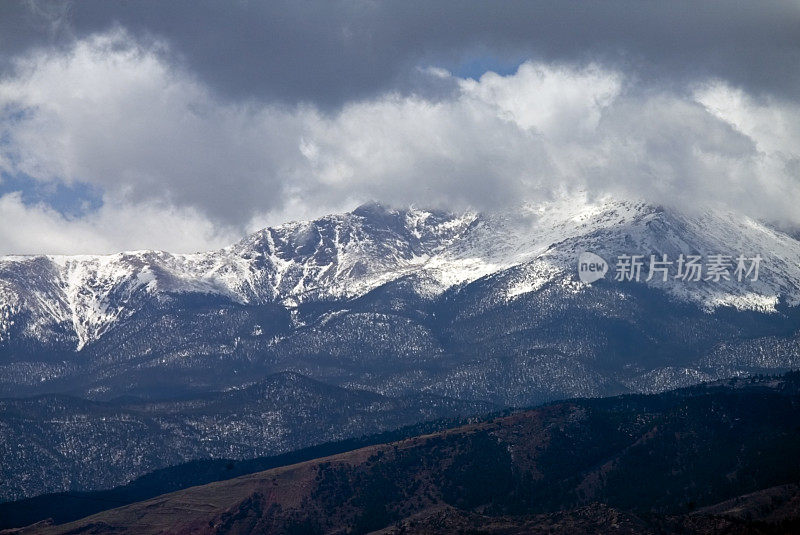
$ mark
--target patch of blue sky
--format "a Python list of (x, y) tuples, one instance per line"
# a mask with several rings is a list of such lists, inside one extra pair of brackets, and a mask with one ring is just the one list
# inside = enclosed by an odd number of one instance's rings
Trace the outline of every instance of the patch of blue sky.
[[(79, 218), (99, 209), (103, 204), (102, 191), (98, 188), (88, 184), (79, 182), (69, 184), (47, 181), (38, 181), (26, 174), (20, 172), (12, 173), (0, 171), (0, 196), (12, 193), (19, 193), (22, 201), (26, 206), (45, 205), (69, 218)], [(12, 105), (4, 105), (0, 111), (0, 126), (6, 125), (0, 128), (0, 150), (4, 151), (3, 157), (13, 168), (18, 156), (8, 148), (12, 145), (10, 131), (8, 126), (26, 119), (33, 113), (33, 109)]]
[(453, 75), (463, 79), (470, 78), (476, 80), (488, 72), (493, 72), (502, 76), (506, 76), (516, 73), (519, 67), (525, 60), (521, 58), (500, 58), (489, 55), (478, 55), (465, 58), (449, 70)]
[(0, 174), (0, 196), (12, 193), (19, 193), (22, 201), (26, 206), (45, 205), (70, 219), (79, 218), (98, 210), (103, 204), (102, 191), (98, 188), (89, 184), (79, 182), (68, 184), (57, 182), (46, 182), (38, 181), (23, 173), (13, 175), (5, 172)]

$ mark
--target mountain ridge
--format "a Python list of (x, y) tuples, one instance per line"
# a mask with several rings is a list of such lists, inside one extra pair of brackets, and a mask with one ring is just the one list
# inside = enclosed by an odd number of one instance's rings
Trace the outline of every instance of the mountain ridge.
[[(124, 252), (110, 255), (0, 257), (0, 344), (14, 336), (68, 338), (79, 351), (135, 312), (148, 300), (172, 293), (197, 293), (215, 295), (243, 304), (282, 303), (290, 308), (304, 301), (351, 299), (404, 276), (416, 277), (416, 291), (436, 296), (451, 287), (520, 266), (527, 266), (526, 280), (506, 291), (509, 298), (534, 289), (551, 280), (573, 281), (577, 250), (590, 250), (610, 258), (612, 253), (655, 254), (704, 251), (721, 255), (735, 242), (739, 250), (729, 252), (754, 254), (767, 249), (770, 263), (762, 267), (762, 281), (748, 286), (746, 291), (734, 284), (660, 285), (674, 297), (697, 302), (710, 309), (722, 306), (771, 311), (781, 298), (794, 305), (800, 301), (800, 243), (794, 238), (749, 219), (738, 221), (729, 213), (711, 213), (692, 218), (639, 202), (604, 199), (595, 203), (580, 197), (566, 197), (547, 204), (529, 206), (512, 217), (472, 213), (455, 214), (417, 209), (393, 210), (377, 204), (364, 205), (349, 213), (259, 230), (227, 248), (206, 253), (176, 254), (153, 251)], [(708, 239), (716, 227), (718, 236)]]
[(197, 459), (229, 458), (239, 460), (279, 454), (330, 441), (342, 440), (440, 418), (456, 417), (489, 412), (495, 408), (491, 404), (453, 400), (428, 394), (392, 398), (371, 392), (332, 386), (289, 371), (239, 389), (159, 400), (129, 398), (107, 401), (96, 401), (60, 394), (18, 399), (0, 399), (0, 450), (3, 454), (0, 502), (56, 491), (94, 490), (118, 486), (151, 471)]
[[(0, 397), (13, 404), (28, 396), (65, 394), (93, 401), (139, 398), (149, 403), (167, 403), (183, 397), (220, 396), (283, 374), (306, 378), (345, 396), (364, 391), (385, 398), (387, 408), (402, 407), (402, 400), (445, 399), (471, 406), (530, 406), (553, 400), (641, 392), (654, 393), (710, 380), (800, 369), (800, 307), (794, 305), (800, 290), (800, 242), (767, 226), (725, 213), (689, 214), (631, 201), (564, 197), (514, 214), (451, 214), (370, 206), (345, 214), (260, 231), (221, 251), (188, 255), (146, 252), (95, 257), (30, 257), (0, 261), (0, 317), (6, 330), (0, 343)], [(592, 284), (580, 282), (576, 259), (587, 250), (610, 261), (620, 254), (759, 254), (765, 258), (759, 280), (683, 281), (618, 281), (610, 274)], [(105, 423), (63, 418), (64, 430), (39, 453), (74, 452), (72, 436), (82, 436), (81, 449), (102, 451)], [(47, 482), (67, 480), (71, 464), (53, 463), (55, 474), (34, 476), (24, 496), (63, 489)], [(140, 474), (124, 463), (99, 477), (85, 478), (75, 490), (90, 490)], [(254, 419), (243, 423), (237, 432), (279, 442), (280, 430)], [(359, 414), (363, 434), (381, 430), (387, 414), (379, 410)], [(9, 454), (0, 465), (10, 481), (25, 474), (24, 463)], [(234, 434), (221, 438), (219, 449), (239, 447)], [(18, 443), (36, 443), (42, 437), (15, 433)], [(32, 422), (46, 421), (46, 406), (28, 416)], [(193, 430), (200, 436), (216, 424), (207, 422)], [(307, 390), (296, 384), (291, 399), (300, 399)], [(330, 438), (314, 431), (307, 445)], [(176, 462), (197, 458), (199, 451), (188, 453)], [(0, 427), (12, 419), (0, 417)]]
[(725, 526), (734, 533), (778, 533), (800, 523), (798, 408), (800, 374), (792, 373), (781, 376), (730, 380), (655, 395), (571, 400), (482, 420), (457, 427), (190, 488), (104, 512), (60, 526), (42, 524), (30, 527), (30, 533), (244, 533), (249, 532), (292, 533), (368, 532), (405, 533), (451, 532), (470, 529), (493, 533), (593, 533), (618, 523), (622, 533), (709, 533)]

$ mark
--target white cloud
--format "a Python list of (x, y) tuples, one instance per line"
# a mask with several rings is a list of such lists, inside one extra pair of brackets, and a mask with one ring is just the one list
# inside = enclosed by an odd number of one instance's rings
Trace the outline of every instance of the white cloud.
[(298, 118), (271, 107), (218, 103), (207, 90), (186, 73), (171, 67), (160, 44), (137, 45), (121, 30), (79, 42), (68, 52), (41, 51), (20, 61), (16, 76), (0, 82), (0, 101), (5, 109), (16, 112), (19, 118), (5, 118), (3, 130), (11, 141), (0, 164), (7, 172), (23, 172), (39, 180), (84, 181), (101, 187), (106, 191), (133, 201), (156, 200), (201, 208), (210, 217), (229, 222), (252, 213), (256, 209), (268, 210), (280, 207), (285, 169), (281, 169), (284, 155), (297, 152)]
[(486, 74), (478, 81), (470, 79), (459, 81), (465, 95), (478, 99), (496, 109), (501, 117), (506, 117), (524, 129), (532, 129), (546, 136), (550, 140), (570, 140), (583, 135), (590, 135), (597, 127), (602, 111), (620, 94), (622, 87), (622, 77), (619, 73), (604, 71), (596, 65), (581, 69), (526, 63), (521, 65), (514, 76), (502, 76), (491, 72)]
[[(81, 244), (81, 250), (158, 247), (187, 250), (220, 244), (220, 240), (263, 224), (315, 216), (371, 199), (400, 204), (434, 205), (450, 208), (501, 209), (520, 201), (544, 197), (566, 185), (598, 193), (616, 192), (662, 203), (718, 202), (753, 215), (799, 224), (800, 116), (797, 104), (757, 100), (718, 81), (685, 94), (637, 87), (620, 73), (595, 64), (584, 68), (526, 63), (514, 75), (485, 74), (479, 81), (454, 79), (456, 90), (450, 97), (435, 100), (393, 94), (348, 104), (332, 115), (307, 106), (286, 107), (220, 100), (188, 73), (174, 66), (164, 45), (137, 43), (122, 30), (86, 38), (67, 51), (42, 51), (19, 60), (17, 72), (0, 81), (1, 170), (11, 174), (25, 173), (40, 181), (86, 182), (101, 188), (106, 203), (99, 212), (70, 222), (43, 206), (25, 207), (17, 196), (2, 197), (2, 209), (29, 222), (34, 241), (20, 242), (5, 220), (0, 231), (0, 250), (61, 250)], [(431, 77), (451, 77), (446, 71), (429, 69)]]
[(800, 137), (800, 107), (797, 103), (783, 102), (771, 97), (753, 98), (740, 89), (737, 89), (717, 80), (696, 88), (695, 99), (705, 106), (711, 113), (730, 124), (753, 140), (761, 151), (767, 154), (774, 154), (778, 153), (786, 155), (793, 153), (797, 155), (799, 151), (797, 142)]
[(90, 215), (79, 219), (70, 219), (44, 205), (29, 206), (23, 203), (18, 192), (0, 196), (0, 254), (90, 254), (111, 253), (123, 250), (155, 249), (173, 252), (193, 252), (219, 248), (232, 243), (240, 237), (229, 228), (222, 229), (192, 209), (163, 208), (155, 204), (121, 205), (109, 203)]

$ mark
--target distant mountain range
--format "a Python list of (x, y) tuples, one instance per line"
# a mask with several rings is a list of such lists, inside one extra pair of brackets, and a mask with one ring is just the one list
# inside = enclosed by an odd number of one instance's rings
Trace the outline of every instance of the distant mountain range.
[(559, 402), (535, 409), (482, 420), (456, 428), (356, 450), (187, 489), (107, 511), (57, 527), (45, 521), (24, 533), (137, 533), (353, 533), (420, 534), (424, 533), (581, 534), (616, 532), (626, 534), (699, 533), (796, 533), (800, 522), (800, 373), (783, 376), (739, 379), (647, 396), (638, 395)]
[(370, 392), (331, 386), (291, 373), (283, 373), (241, 389), (159, 401), (128, 399), (100, 402), (60, 395), (48, 395), (31, 398), (0, 400), (2, 469), (2, 498), (9, 500), (56, 491), (110, 488), (124, 484), (143, 474), (191, 460), (212, 458), (247, 459), (292, 451), (316, 444), (355, 437), (449, 416), (488, 413), (492, 407), (485, 403), (452, 400), (428, 394), (420, 394), (391, 398)]
[[(449, 213), (416, 209), (397, 210), (371, 203), (349, 213), (264, 229), (223, 250), (192, 255), (145, 251), (102, 256), (17, 256), (0, 258), (0, 398), (0, 446), (3, 450), (1, 497), (7, 499), (61, 490), (87, 490), (116, 485), (151, 470), (200, 457), (261, 455), (433, 418), (575, 397), (659, 391), (727, 377), (800, 368), (800, 240), (769, 225), (719, 210), (695, 213), (619, 199), (567, 195), (505, 214)], [(762, 257), (758, 280), (685, 281), (675, 277), (614, 281), (614, 262), (621, 254), (677, 258), (681, 255)], [(106, 441), (122, 440), (133, 428), (153, 430), (186, 444), (163, 451), (135, 441), (104, 468), (74, 472), (78, 452), (102, 452)], [(587, 250), (610, 262), (610, 273), (591, 285), (578, 280), (577, 257)], [(242, 395), (241, 411), (225, 401)], [(291, 416), (295, 407), (306, 407), (303, 418)], [(309, 429), (302, 437), (291, 429)]]

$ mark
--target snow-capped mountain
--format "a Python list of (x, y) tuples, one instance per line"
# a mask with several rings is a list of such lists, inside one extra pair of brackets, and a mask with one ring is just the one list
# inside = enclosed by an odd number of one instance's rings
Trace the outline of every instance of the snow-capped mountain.
[[(103, 403), (128, 403), (129, 397), (173, 400), (178, 413), (189, 399), (215, 399), (281, 378), (292, 377), (275, 400), (256, 396), (252, 403), (274, 405), (275, 417), (290, 418), (308, 396), (297, 385), (312, 384), (345, 400), (348, 392), (368, 392), (376, 402), (341, 406), (337, 418), (363, 418), (359, 433), (382, 429), (394, 409), (408, 399), (438, 400), (442, 416), (462, 414), (464, 407), (521, 406), (558, 398), (661, 391), (706, 380), (800, 368), (800, 241), (765, 224), (722, 211), (691, 213), (631, 201), (570, 195), (503, 214), (449, 213), (419, 209), (393, 210), (373, 203), (343, 214), (261, 230), (222, 250), (192, 255), (145, 251), (99, 256), (4, 257), (0, 262), (0, 398), (65, 393)], [(111, 423), (86, 419), (83, 401), (56, 395), (34, 398), (21, 421), (35, 421), (37, 411), (58, 430), (34, 433), (8, 423), (13, 410), (0, 419), (0, 430), (17, 431), (15, 441), (36, 444), (37, 457), (1, 467), (26, 485), (0, 491), (0, 497), (64, 489), (82, 450), (104, 452)], [(726, 280), (688, 280), (678, 277), (678, 264), (647, 281), (649, 256), (677, 262), (680, 257), (726, 255), (731, 263)], [(168, 417), (107, 411), (120, 436), (145, 434), (146, 442), (172, 432), (175, 424)], [(242, 434), (262, 437), (263, 413), (245, 422), (232, 418), (246, 407), (237, 407), (216, 451), (236, 451)], [(608, 263), (606, 277), (589, 284), (580, 281), (577, 259), (586, 251), (596, 254)], [(640, 280), (615, 280), (620, 255), (640, 255), (643, 265)], [(214, 416), (198, 412), (183, 435), (199, 440), (213, 431)], [(734, 276), (736, 256), (761, 257), (758, 278)], [(144, 472), (135, 459), (124, 459), (110, 478), (119, 483)], [(61, 479), (33, 471), (41, 459), (74, 459), (54, 469)], [(209, 455), (205, 448), (188, 448), (181, 460)], [(264, 448), (279, 448), (281, 435), (263, 437)], [(311, 432), (304, 443), (313, 444), (332, 435)], [(95, 488), (106, 480), (86, 481), (81, 488)], [(324, 392), (315, 406), (326, 407)]]
[(579, 291), (583, 285), (575, 279), (578, 253), (589, 250), (609, 259), (625, 254), (654, 255), (677, 259), (680, 254), (762, 255), (759, 281), (721, 280), (717, 282), (646, 279), (646, 267), (640, 282), (664, 289), (673, 296), (713, 309), (727, 305), (746, 310), (773, 310), (781, 299), (794, 306), (800, 301), (800, 242), (761, 223), (726, 213), (708, 213), (691, 216), (641, 203), (606, 199), (590, 202), (580, 196), (570, 196), (505, 215), (453, 214), (422, 210), (391, 210), (376, 204), (362, 206), (351, 213), (264, 229), (223, 250), (192, 254), (140, 251), (106, 255), (10, 257), (0, 258), (0, 342), (16, 337), (74, 341), (77, 350), (96, 340), (117, 323), (131, 316), (149, 301), (167, 294), (186, 293), (216, 294), (242, 304), (281, 303), (291, 308), (301, 302), (352, 299), (391, 281), (412, 275), (417, 292), (433, 297), (454, 286), (518, 266), (525, 267), (507, 287), (499, 288), (498, 297), (513, 298), (556, 280)]
[[(348, 214), (326, 217), (316, 221), (292, 223), (262, 230), (223, 250), (196, 254), (174, 254), (152, 251), (142, 251), (96, 256), (74, 256), (4, 257), (0, 262), (0, 341), (10, 340), (13, 336), (57, 340), (74, 337), (77, 350), (98, 339), (113, 325), (129, 317), (151, 300), (168, 294), (195, 293), (220, 296), (241, 304), (285, 303), (288, 307), (309, 300), (346, 299), (361, 295), (384, 283), (414, 272), (428, 272), (443, 275), (443, 284), (450, 285), (485, 274), (491, 269), (476, 258), (476, 266), (470, 266), (470, 259), (444, 260), (449, 248), (466, 234), (479, 217), (473, 214), (455, 216), (417, 210), (391, 211), (376, 205), (366, 205)], [(436, 262), (448, 262), (444, 267), (435, 266)]]
[[(291, 371), (334, 383), (388, 393), (416, 391), (517, 403), (560, 395), (593, 395), (616, 390), (657, 390), (714, 376), (723, 365), (707, 359), (720, 343), (734, 348), (741, 338), (797, 347), (794, 337), (800, 293), (800, 241), (765, 224), (722, 211), (691, 214), (632, 201), (607, 198), (592, 200), (578, 193), (504, 214), (448, 213), (417, 209), (395, 210), (371, 203), (348, 213), (261, 230), (222, 250), (187, 255), (145, 251), (99, 256), (4, 257), (0, 262), (0, 362), (5, 392), (74, 391), (96, 395), (149, 391), (158, 370), (169, 369), (174, 382), (194, 389), (235, 387), (270, 373)], [(730, 264), (720, 280), (684, 280), (675, 274), (681, 257), (725, 255)], [(577, 258), (588, 250), (609, 263), (605, 279), (589, 285), (578, 279)], [(639, 255), (644, 264), (639, 281), (615, 280), (615, 264), (622, 255)], [(761, 258), (758, 276), (736, 277), (734, 271), (737, 256)], [(647, 279), (649, 255), (670, 260), (669, 272)], [(770, 366), (787, 367), (798, 358), (791, 349)], [(501, 389), (505, 380), (520, 381), (517, 389)], [(595, 369), (600, 361), (612, 361), (611, 371)], [(653, 361), (652, 354), (663, 354), (665, 362)], [(728, 372), (744, 372), (726, 364)]]

